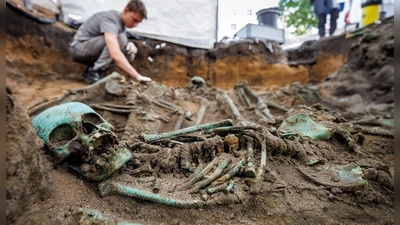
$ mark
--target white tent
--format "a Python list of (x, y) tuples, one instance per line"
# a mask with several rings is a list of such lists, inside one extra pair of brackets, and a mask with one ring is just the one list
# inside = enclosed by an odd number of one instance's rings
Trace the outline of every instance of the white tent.
[[(136, 27), (128, 30), (130, 33), (146, 37), (170, 42), (196, 48), (202, 48), (209, 49), (213, 48), (216, 38), (217, 4), (217, 0), (142, 0), (146, 6), (148, 16), (148, 20), (144, 20)], [(97, 12), (113, 9), (121, 12), (129, 0), (92, 0), (88, 1), (76, 0), (58, 0), (57, 3), (61, 12), (61, 20), (67, 24), (72, 17), (79, 22), (83, 22), (92, 15)]]

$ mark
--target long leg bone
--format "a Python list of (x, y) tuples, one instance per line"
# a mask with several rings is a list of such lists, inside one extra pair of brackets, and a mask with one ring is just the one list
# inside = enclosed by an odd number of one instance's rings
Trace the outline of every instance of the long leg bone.
[(234, 104), (234, 103), (230, 97), (229, 97), (225, 91), (222, 91), (221, 93), (217, 95), (217, 100), (222, 101), (223, 101), (228, 104), (229, 107), (233, 116), (235, 121), (243, 121), (244, 119), (237, 108)]
[(114, 193), (132, 197), (143, 200), (150, 201), (170, 206), (185, 208), (200, 208), (205, 206), (206, 202), (197, 200), (187, 201), (163, 197), (157, 194), (144, 190), (138, 189), (112, 182), (104, 182), (99, 185), (100, 196), (104, 196), (103, 197)]
[(250, 109), (252, 108), (252, 104), (249, 98), (245, 95), (242, 85), (238, 86), (239, 85), (235, 85), (235, 90), (237, 90), (237, 93), (240, 99), (247, 108)]
[(154, 141), (165, 138), (170, 138), (178, 136), (189, 133), (206, 130), (211, 129), (218, 127), (231, 126), (233, 125), (233, 121), (229, 119), (218, 122), (205, 124), (189, 127), (174, 131), (158, 134), (145, 134), (143, 133), (139, 135), (140, 140), (141, 140), (148, 143)]
[(264, 101), (263, 101), (261, 97), (260, 97), (251, 89), (250, 88), (247, 84), (243, 86), (243, 87), (246, 93), (250, 95), (251, 97), (255, 98), (257, 102), (258, 108), (263, 114), (266, 117), (273, 123), (275, 120), (273, 116), (271, 114), (267, 106)]

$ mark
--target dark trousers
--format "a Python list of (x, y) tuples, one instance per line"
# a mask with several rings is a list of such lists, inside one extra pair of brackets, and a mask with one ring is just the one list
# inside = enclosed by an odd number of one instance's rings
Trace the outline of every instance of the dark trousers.
[(320, 37), (324, 37), (326, 32), (325, 31), (325, 26), (326, 22), (327, 12), (330, 14), (330, 27), (329, 34), (332, 35), (335, 31), (337, 27), (337, 19), (339, 15), (339, 9), (337, 5), (333, 5), (333, 0), (314, 0), (314, 10), (316, 15), (318, 19), (318, 25), (319, 35)]
[[(116, 66), (113, 62), (105, 42), (103, 35), (96, 37), (92, 38), (86, 41), (78, 42), (71, 47), (72, 58), (77, 62), (84, 64), (88, 66), (93, 67), (93, 70), (97, 71), (98, 70), (106, 70), (112, 68)], [(118, 42), (121, 47), (121, 51), (126, 55), (125, 47), (128, 41), (125, 33), (121, 33), (118, 37)]]

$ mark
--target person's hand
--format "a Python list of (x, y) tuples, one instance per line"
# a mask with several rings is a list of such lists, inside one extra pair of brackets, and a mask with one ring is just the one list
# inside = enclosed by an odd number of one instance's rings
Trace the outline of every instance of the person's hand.
[(149, 82), (153, 80), (149, 77), (145, 77), (147, 76), (138, 75), (140, 76), (136, 79), (140, 82)]
[(128, 42), (126, 46), (126, 50), (128, 54), (132, 54), (132, 53), (136, 54), (138, 51), (138, 50), (134, 43), (132, 42)]

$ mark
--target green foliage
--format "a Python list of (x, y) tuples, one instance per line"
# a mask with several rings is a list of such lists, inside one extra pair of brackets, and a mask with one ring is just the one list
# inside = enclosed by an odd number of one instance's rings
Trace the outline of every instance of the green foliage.
[(310, 0), (279, 0), (279, 7), (281, 10), (281, 14), (288, 27), (292, 26), (297, 29), (293, 32), (295, 35), (302, 35), (307, 33), (307, 31), (313, 27), (317, 27), (318, 22), (311, 3), (310, 4)]

